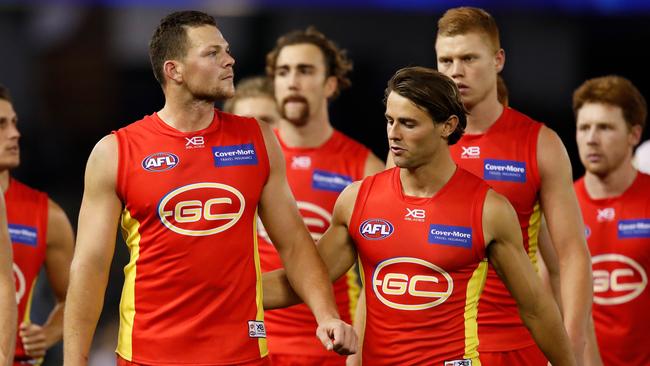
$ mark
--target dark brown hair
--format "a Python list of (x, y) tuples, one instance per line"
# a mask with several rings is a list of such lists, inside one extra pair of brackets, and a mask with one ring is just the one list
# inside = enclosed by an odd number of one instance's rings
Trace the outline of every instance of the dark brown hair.
[(391, 92), (395, 92), (401, 96), (408, 99), (413, 103), (427, 112), (435, 123), (441, 123), (446, 121), (452, 116), (457, 116), (458, 122), (455, 130), (448, 137), (448, 144), (453, 145), (462, 137), (467, 124), (467, 111), (463, 105), (459, 91), (452, 79), (437, 71), (423, 67), (409, 67), (398, 70), (388, 83), (385, 93), (384, 104)]
[(154, 33), (149, 44), (149, 55), (154, 75), (158, 82), (163, 86), (165, 85), (163, 66), (166, 60), (183, 58), (186, 54), (188, 47), (187, 28), (208, 25), (216, 27), (216, 22), (213, 17), (205, 13), (197, 11), (178, 11), (170, 14), (163, 18)]
[(574, 91), (573, 98), (573, 109), (576, 116), (580, 108), (587, 103), (602, 103), (620, 107), (628, 127), (639, 125), (643, 128), (645, 125), (647, 114), (647, 107), (646, 100), (635, 86), (627, 79), (623, 77), (614, 75), (609, 75), (590, 79), (586, 81), (578, 88)]
[(335, 76), (338, 82), (338, 86), (331, 98), (337, 97), (340, 93), (340, 91), (351, 86), (351, 82), (347, 75), (353, 68), (352, 63), (347, 57), (347, 51), (339, 48), (336, 44), (313, 26), (309, 26), (306, 30), (296, 30), (286, 34), (277, 39), (276, 46), (266, 55), (266, 72), (269, 77), (273, 79), (275, 75), (275, 70), (278, 56), (281, 50), (287, 46), (301, 44), (312, 44), (320, 49), (324, 57), (326, 72), (326, 76)]
[(12, 103), (11, 95), (10, 94), (9, 89), (4, 86), (5, 85), (0, 84), (0, 98), (1, 100), (5, 100), (10, 103)]

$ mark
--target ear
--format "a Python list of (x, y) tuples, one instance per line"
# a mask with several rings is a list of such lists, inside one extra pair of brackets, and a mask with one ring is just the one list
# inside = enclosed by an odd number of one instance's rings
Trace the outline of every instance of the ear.
[(183, 80), (183, 64), (179, 62), (170, 60), (164, 62), (163, 69), (165, 77), (177, 83), (181, 83)]
[(336, 91), (338, 87), (338, 79), (334, 76), (329, 76), (325, 81), (325, 93), (327, 98), (329, 99)]
[(505, 60), (506, 56), (505, 55), (505, 51), (502, 49), (500, 49), (496, 52), (495, 57), (495, 64), (496, 72), (499, 73), (503, 70), (505, 64)]
[(630, 128), (629, 129), (628, 140), (630, 144), (632, 147), (636, 146), (640, 143), (642, 134), (642, 126), (638, 125), (635, 125)]
[(459, 118), (455, 115), (451, 115), (446, 121), (441, 124), (443, 125), (442, 136), (446, 139), (448, 139), (451, 134), (455, 131), (459, 122)]

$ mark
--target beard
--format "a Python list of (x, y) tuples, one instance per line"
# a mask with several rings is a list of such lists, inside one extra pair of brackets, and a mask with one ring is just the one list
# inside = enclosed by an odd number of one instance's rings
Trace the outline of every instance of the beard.
[[(300, 96), (288, 96), (282, 100), (281, 107), (280, 111), (283, 118), (298, 127), (306, 125), (308, 121), (310, 113), (310, 109), (308, 101), (304, 97)], [(292, 103), (293, 105), (288, 108), (287, 104)]]
[(189, 88), (192, 95), (196, 100), (209, 102), (212, 103), (223, 100), (231, 98), (234, 96), (234, 87), (231, 82), (231, 85), (227, 86), (219, 85), (209, 88)]

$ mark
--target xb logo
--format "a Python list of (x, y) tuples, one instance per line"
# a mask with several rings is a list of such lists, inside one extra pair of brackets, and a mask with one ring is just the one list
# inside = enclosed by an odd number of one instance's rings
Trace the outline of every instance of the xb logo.
[(414, 209), (406, 208), (407, 212), (406, 216), (404, 218), (405, 220), (410, 221), (423, 221), (425, 218), (425, 210), (423, 209)]
[(598, 209), (597, 212), (597, 222), (613, 221), (615, 217), (615, 209), (613, 208), (605, 208), (603, 209)]
[(189, 138), (185, 137), (186, 141), (187, 141), (185, 146), (186, 148), (187, 149), (204, 147), (204, 137), (202, 136), (196, 136)]
[(463, 145), (462, 149), (463, 151), (461, 155), (461, 158), (466, 158), (464, 159), (471, 158), (479, 158), (480, 156), (480, 147), (478, 146), (474, 146), (464, 147)]

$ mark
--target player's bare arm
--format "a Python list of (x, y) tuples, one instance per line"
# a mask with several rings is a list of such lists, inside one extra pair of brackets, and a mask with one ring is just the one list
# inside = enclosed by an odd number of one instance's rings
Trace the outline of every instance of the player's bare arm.
[(559, 265), (559, 260), (549, 234), (546, 222), (542, 215), (542, 222), (540, 226), (538, 238), (539, 255), (538, 260), (539, 273), (543, 283), (547, 288), (548, 290), (552, 292), (558, 306), (560, 306), (560, 311), (562, 311), (561, 291)]
[[(359, 183), (355, 182), (344, 189), (338, 198), (334, 208), (331, 225), (318, 242), (317, 250), (326, 266), (330, 280), (335, 281), (348, 271), (356, 261), (356, 249), (347, 231), (349, 221), (359, 187)], [(290, 306), (301, 302), (300, 298), (292, 289), (284, 269), (263, 273), (264, 306), (266, 310)]]
[(12, 365), (15, 346), (15, 333), (17, 316), (16, 291), (13, 273), (13, 259), (11, 245), (8, 232), (4, 196), (0, 195), (0, 366), (5, 366)]
[(483, 214), (484, 237), (488, 247), (488, 257), (491, 263), (517, 303), (522, 320), (545, 355), (554, 366), (567, 365), (576, 365), (576, 363), (567, 334), (563, 326), (560, 312), (550, 292), (546, 291), (541, 282), (523, 248), (521, 231), (518, 225), (516, 213), (506, 198), (490, 190), (486, 197)]
[(286, 271), (287, 282), (311, 309), (319, 325), (317, 334), (326, 347), (343, 354), (355, 353), (356, 349), (356, 335), (351, 327), (340, 320), (333, 296), (333, 291), (327, 275), (327, 269), (318, 255), (312, 239), (302, 220), (286, 180), (284, 161), (279, 145), (269, 126), (260, 124), (263, 133), (271, 167), (269, 177), (261, 195), (258, 213), (268, 234), (279, 253)]
[(375, 155), (371, 152), (369, 153), (365, 163), (364, 172), (364, 177), (372, 175), (384, 170), (386, 164)]
[(86, 365), (93, 336), (102, 307), (112, 258), (114, 253), (117, 227), (122, 205), (116, 193), (117, 161), (117, 139), (113, 134), (102, 139), (91, 152), (86, 168), (84, 193), (80, 210), (77, 240), (70, 272), (70, 281), (64, 314), (64, 362), (66, 366), (79, 365)]
[(74, 237), (72, 226), (67, 216), (60, 206), (53, 201), (49, 200), (48, 207), (47, 246), (45, 263), (47, 278), (56, 300), (55, 306), (51, 311), (45, 324), (41, 325), (30, 323), (24, 323), (20, 325), (20, 334), (26, 354), (34, 358), (43, 357), (48, 349), (61, 340), (63, 332), (63, 315), (69, 278), (69, 271), (73, 253)]
[(540, 192), (541, 206), (545, 216), (551, 239), (559, 260), (562, 306), (565, 326), (572, 342), (572, 346), (580, 364), (584, 350), (588, 328), (588, 324), (591, 314), (593, 289), (590, 257), (584, 236), (584, 227), (581, 212), (573, 189), (571, 165), (565, 148), (557, 134), (548, 128), (542, 127), (538, 139), (538, 166), (542, 183)]

